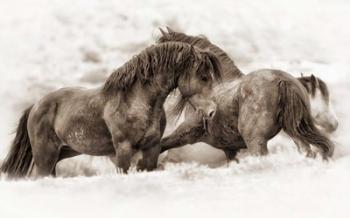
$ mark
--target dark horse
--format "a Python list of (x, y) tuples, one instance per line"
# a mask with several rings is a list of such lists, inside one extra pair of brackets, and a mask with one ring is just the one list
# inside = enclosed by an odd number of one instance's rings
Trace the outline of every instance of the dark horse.
[(142, 151), (143, 157), (138, 163), (138, 169), (153, 170), (157, 165), (157, 161), (160, 150), (159, 142), (166, 124), (164, 113), (163, 104), (169, 93), (178, 88), (181, 94), (177, 107), (179, 113), (187, 101), (203, 115), (209, 119), (215, 114), (216, 105), (213, 101), (208, 99), (212, 89), (212, 82), (221, 78), (220, 62), (213, 53), (199, 49), (187, 43), (175, 42), (169, 42), (150, 46), (112, 73), (103, 86), (96, 89), (64, 88), (54, 92), (46, 96), (34, 105), (26, 110), (20, 120), (17, 133), (8, 156), (1, 166), (1, 170), (13, 178), (32, 174), (40, 176), (54, 175), (57, 162), (63, 159), (82, 154), (116, 157), (116, 167), (126, 173), (130, 165), (130, 160), (137, 151)]
[(245, 75), (238, 70), (225, 52), (213, 45), (206, 38), (185, 35), (168, 29), (168, 33), (162, 31), (163, 36), (159, 40), (160, 42), (173, 41), (181, 41), (201, 46), (204, 50), (205, 46), (218, 56), (224, 69), (224, 82), (216, 85), (212, 98), (217, 104), (217, 112), (212, 120), (203, 123), (201, 117), (193, 116), (190, 107), (186, 112), (185, 121), (170, 135), (161, 140), (162, 151), (198, 142), (204, 142), (224, 151), (228, 160), (235, 159), (237, 152), (243, 148), (247, 148), (254, 154), (264, 155), (268, 153), (267, 142), (283, 129), (295, 142), (301, 150), (305, 150), (309, 156), (314, 156), (310, 148), (310, 144), (320, 148), (322, 155), (326, 158), (332, 155), (334, 147), (332, 142), (316, 127), (315, 123), (332, 131), (336, 129), (337, 125), (336, 118), (325, 113), (331, 110), (319, 110), (320, 106), (314, 106), (315, 102), (322, 103), (323, 108), (329, 108), (329, 95), (327, 87), (323, 81), (313, 76), (309, 77), (304, 77), (297, 79), (286, 73), (278, 70), (261, 70)]

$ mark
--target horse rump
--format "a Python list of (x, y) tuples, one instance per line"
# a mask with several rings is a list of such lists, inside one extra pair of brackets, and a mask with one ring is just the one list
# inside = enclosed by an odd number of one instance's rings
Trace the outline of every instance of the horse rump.
[(32, 108), (32, 106), (25, 110), (20, 120), (16, 131), (16, 135), (9, 152), (7, 156), (3, 162), (0, 168), (1, 172), (6, 173), (9, 178), (17, 178), (26, 176), (30, 168), (32, 160), (32, 153), (30, 141), (28, 133), (27, 124), (29, 114)]
[(332, 141), (328, 139), (325, 135), (318, 130), (314, 123), (311, 113), (310, 109), (305, 99), (301, 96), (301, 92), (297, 86), (291, 82), (282, 80), (278, 82), (279, 94), (279, 104), (278, 121), (282, 127), (285, 132), (291, 137), (299, 140), (306, 144), (310, 144), (315, 146), (322, 150), (322, 154), (325, 159), (332, 156), (334, 151), (334, 145)]

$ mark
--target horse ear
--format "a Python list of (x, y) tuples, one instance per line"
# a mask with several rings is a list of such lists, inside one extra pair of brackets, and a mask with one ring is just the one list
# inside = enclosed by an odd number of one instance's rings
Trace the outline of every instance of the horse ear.
[(301, 79), (302, 77), (303, 79), (304, 75), (301, 71)]
[(192, 50), (194, 53), (195, 49), (194, 46), (191, 44), (190, 45), (191, 52)]
[(214, 53), (208, 51), (206, 52), (205, 52), (207, 56), (211, 66), (211, 68), (213, 75), (214, 79), (221, 81), (222, 77), (222, 68), (221, 63), (219, 59)]
[(174, 33), (175, 31), (168, 26), (166, 26), (166, 28), (169, 34), (170, 33)]
[(166, 34), (166, 33), (163, 29), (159, 27), (159, 29), (162, 35), (165, 36)]
[(317, 78), (312, 74), (310, 78), (311, 78), (311, 83), (315, 85), (315, 87), (318, 87), (319, 86), (318, 82), (319, 83)]

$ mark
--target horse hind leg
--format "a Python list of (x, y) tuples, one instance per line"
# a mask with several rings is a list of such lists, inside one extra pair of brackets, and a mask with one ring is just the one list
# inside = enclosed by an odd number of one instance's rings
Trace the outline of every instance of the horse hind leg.
[[(279, 132), (281, 128), (276, 124), (275, 117), (273, 110), (266, 106), (260, 106), (260, 103), (255, 106), (260, 110), (255, 110), (253, 105), (246, 104), (240, 114), (238, 126), (239, 131), (247, 147), (251, 154), (256, 155), (268, 155), (268, 149), (267, 144), (268, 140), (272, 138)], [(253, 104), (252, 101), (248, 103)]]
[(255, 139), (248, 138), (249, 139), (245, 138), (245, 142), (250, 153), (255, 156), (264, 156), (268, 155), (267, 140), (263, 138), (253, 138)]
[[(240, 132), (245, 143), (249, 151), (252, 155), (259, 156), (263, 156), (268, 155), (268, 151), (267, 142), (270, 137), (269, 138), (271, 126), (267, 125), (264, 126), (263, 124), (267, 124), (267, 121), (266, 123), (256, 120), (254, 120), (254, 122), (247, 122), (242, 124), (242, 121), (240, 125)], [(253, 126), (253, 123), (257, 124)]]
[(54, 130), (49, 127), (44, 128), (40, 131), (35, 131), (39, 133), (36, 134), (32, 143), (32, 147), (34, 166), (33, 165), (34, 176), (39, 177), (50, 176), (55, 176), (55, 166), (58, 161), (60, 153), (60, 141)]
[(33, 152), (34, 164), (34, 171), (37, 177), (51, 176), (56, 176), (55, 171), (56, 164), (58, 160), (59, 156), (59, 149), (57, 145), (57, 144), (47, 141), (45, 142), (44, 140), (38, 143), (37, 143)]

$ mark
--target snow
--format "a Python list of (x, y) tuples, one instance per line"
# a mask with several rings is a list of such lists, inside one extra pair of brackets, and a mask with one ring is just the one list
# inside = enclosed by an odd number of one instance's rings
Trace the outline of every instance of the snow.
[[(101, 84), (108, 74), (146, 46), (151, 44), (159, 36), (158, 27), (168, 25), (191, 34), (204, 34), (214, 42), (223, 48), (233, 57), (240, 69), (247, 72), (261, 68), (278, 68), (298, 76), (302, 72), (307, 75), (313, 73), (326, 81), (330, 88), (334, 108), (340, 122), (339, 130), (331, 136), (337, 144), (334, 158), (327, 163), (319, 159), (312, 160), (299, 155), (291, 141), (281, 134), (269, 143), (271, 154), (266, 157), (242, 157), (240, 163), (222, 164), (223, 153), (204, 145), (189, 147), (186, 154), (174, 151), (173, 158), (180, 163), (164, 163), (163, 169), (152, 173), (134, 172), (127, 175), (117, 175), (109, 159), (83, 156), (64, 161), (58, 165), (59, 178), (46, 178), (35, 181), (10, 181), (0, 177), (0, 217), (157, 217), (340, 217), (348, 217), (350, 212), (350, 137), (347, 131), (350, 127), (349, 117), (350, 105), (347, 101), (350, 93), (350, 31), (347, 26), (350, 15), (350, 2), (345, 0), (333, 1), (329, 0), (291, 1), (284, 0), (216, 1), (205, 0), (191, 1), (152, 0), (148, 1), (94, 0), (55, 0), (51, 1), (39, 0), (26, 1), (14, 0), (1, 0), (0, 15), (0, 123), (0, 160), (4, 157), (13, 136), (12, 132), (23, 109), (47, 93), (63, 86), (78, 86), (93, 87)], [(171, 124), (167, 127), (167, 135), (175, 125)]]

